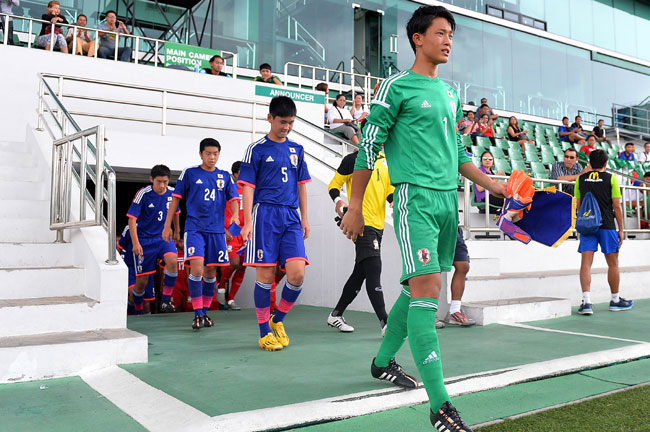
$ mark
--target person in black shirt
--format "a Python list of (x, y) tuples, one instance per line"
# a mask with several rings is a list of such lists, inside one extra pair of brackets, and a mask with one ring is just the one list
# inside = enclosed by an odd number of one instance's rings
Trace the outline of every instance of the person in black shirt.
[(222, 71), (224, 64), (223, 58), (219, 55), (215, 55), (211, 57), (209, 62), (211, 67), (205, 69), (207, 75), (208, 74), (223, 76), (229, 77), (231, 76)]
[(604, 127), (603, 129), (604, 122), (605, 121), (601, 119), (597, 121), (597, 126), (594, 127), (592, 131), (597, 141), (598, 142), (602, 142), (604, 141), (609, 143), (609, 142), (606, 138), (606, 133)]
[(58, 47), (64, 53), (68, 53), (67, 43), (63, 34), (63, 30), (61, 26), (57, 26), (56, 24), (68, 24), (67, 20), (62, 16), (60, 14), (60, 3), (57, 1), (50, 1), (47, 6), (47, 13), (42, 15), (42, 20), (50, 22), (52, 24), (43, 24), (39, 35), (37, 39), (37, 45), (44, 47), (46, 50), (50, 50), (50, 44), (53, 43), (55, 48)]
[(606, 171), (608, 156), (603, 150), (594, 150), (589, 157), (589, 161), (592, 171), (580, 175), (576, 181), (575, 188), (575, 196), (577, 200), (577, 207), (580, 208), (582, 199), (587, 193), (591, 192), (598, 204), (602, 219), (602, 225), (596, 233), (589, 235), (581, 234), (579, 248), (581, 255), (580, 281), (583, 295), (583, 301), (577, 312), (583, 315), (592, 315), (593, 311), (590, 297), (591, 271), (594, 255), (599, 246), (605, 257), (608, 267), (608, 282), (610, 286), (611, 296), (609, 311), (622, 311), (631, 309), (634, 305), (633, 301), (625, 299), (619, 296), (619, 290), (620, 274), (618, 264), (618, 253), (624, 239), (624, 229), (621, 205), (621, 193), (617, 177)]

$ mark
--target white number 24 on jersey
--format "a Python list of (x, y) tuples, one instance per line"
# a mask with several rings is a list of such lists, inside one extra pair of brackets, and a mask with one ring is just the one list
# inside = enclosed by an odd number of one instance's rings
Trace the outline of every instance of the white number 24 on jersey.
[(204, 192), (205, 192), (204, 199), (206, 201), (211, 201), (209, 200), (215, 201), (215, 189), (212, 189), (206, 188)]

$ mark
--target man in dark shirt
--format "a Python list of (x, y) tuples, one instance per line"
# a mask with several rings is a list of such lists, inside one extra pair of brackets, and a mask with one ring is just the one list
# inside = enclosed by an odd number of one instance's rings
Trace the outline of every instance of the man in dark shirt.
[(271, 84), (283, 85), (282, 81), (278, 78), (272, 73), (271, 65), (267, 63), (264, 63), (259, 66), (260, 76), (254, 77), (254, 81), (259, 81)]
[(209, 61), (211, 67), (205, 69), (207, 75), (208, 74), (223, 76), (230, 77), (230, 75), (222, 71), (224, 64), (223, 58), (219, 55), (213, 55)]
[(587, 136), (584, 131), (581, 124), (581, 115), (580, 117), (579, 115), (575, 117), (575, 121), (574, 122), (571, 126), (572, 131), (577, 134), (583, 138), (587, 138)]
[(604, 124), (604, 120), (600, 119), (597, 123), (597, 126), (594, 127), (592, 131), (594, 136), (596, 137), (597, 142), (602, 142), (604, 141), (609, 143), (609, 142), (606, 138), (606, 133), (604, 127), (603, 129)]
[(573, 143), (578, 143), (584, 145), (585, 141), (584, 137), (573, 131), (573, 130), (569, 125), (569, 119), (565, 116), (562, 120), (563, 125), (559, 127), (558, 131), (559, 139), (562, 141)]
[(592, 172), (581, 174), (576, 181), (575, 188), (575, 196), (577, 200), (577, 207), (580, 208), (582, 198), (591, 191), (598, 204), (602, 219), (602, 225), (596, 233), (589, 235), (581, 234), (579, 248), (581, 255), (580, 281), (583, 295), (583, 301), (577, 312), (583, 315), (592, 315), (593, 311), (590, 297), (591, 271), (594, 255), (599, 245), (608, 265), (608, 282), (610, 286), (611, 298), (609, 306), (609, 311), (622, 311), (631, 309), (634, 305), (633, 301), (625, 299), (619, 296), (619, 288), (620, 276), (618, 264), (618, 253), (624, 239), (624, 229), (621, 205), (621, 194), (617, 178), (606, 171), (606, 167), (608, 158), (607, 153), (601, 150), (595, 150), (588, 156)]

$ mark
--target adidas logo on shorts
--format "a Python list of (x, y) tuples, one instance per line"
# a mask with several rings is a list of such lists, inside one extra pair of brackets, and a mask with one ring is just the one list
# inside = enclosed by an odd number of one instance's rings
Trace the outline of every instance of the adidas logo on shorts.
[(431, 106), (428, 102), (427, 100), (424, 100), (421, 105), (420, 107), (423, 108), (431, 108)]

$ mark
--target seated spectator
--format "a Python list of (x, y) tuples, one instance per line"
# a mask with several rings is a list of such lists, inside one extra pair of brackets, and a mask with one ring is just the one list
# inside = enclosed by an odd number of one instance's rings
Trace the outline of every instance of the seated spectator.
[(619, 155), (618, 159), (630, 161), (636, 161), (636, 158), (634, 153), (635, 147), (636, 146), (632, 143), (626, 143), (625, 146), (625, 150), (619, 154)]
[(481, 98), (479, 107), (476, 111), (474, 116), (479, 117), (484, 114), (488, 114), (490, 120), (496, 120), (499, 116), (500, 115), (494, 113), (492, 109), (489, 106), (487, 102), (487, 98)]
[(644, 151), (637, 154), (637, 159), (638, 161), (643, 163), (650, 162), (650, 142), (646, 142), (644, 145)]
[(356, 94), (354, 98), (354, 102), (350, 112), (353, 118), (357, 123), (361, 123), (368, 116), (369, 112), (368, 106), (363, 104), (363, 94)]
[(507, 131), (508, 137), (510, 141), (517, 142), (520, 144), (522, 152), (523, 154), (525, 147), (525, 143), (534, 144), (535, 142), (529, 139), (527, 135), (528, 130), (520, 130), (518, 124), (518, 119), (514, 116), (509, 117), (509, 125)]
[(594, 150), (598, 150), (595, 146), (596, 140), (594, 135), (590, 135), (587, 140), (586, 144), (584, 145), (580, 148), (580, 152), (581, 152), (585, 153), (588, 157)]
[[(14, 45), (13, 34), (13, 19), (10, 17), (0, 16), (0, 28), (2, 31), (7, 33), (7, 45)], [(0, 0), (0, 13), (11, 15), (13, 14), (13, 6), (19, 6), (19, 0)], [(5, 29), (5, 22), (7, 22), (7, 29)]]
[[(73, 40), (76, 32), (76, 55), (82, 55), (86, 52), (88, 57), (95, 57), (95, 49), (96, 41), (93, 40), (87, 29), (80, 28), (76, 30), (71, 26), (66, 33), (66, 42), (71, 48), (73, 45)], [(77, 18), (76, 25), (82, 27), (87, 27), (87, 17), (81, 13)]]
[[(123, 22), (117, 20), (117, 16), (115, 11), (109, 10), (106, 14), (105, 19), (105, 23), (100, 24), (98, 27), (99, 30), (107, 30), (113, 33), (103, 32), (99, 31), (99, 37), (101, 41), (98, 53), (98, 58), (113, 58), (115, 52), (116, 40), (117, 37), (115, 33), (126, 34), (126, 35), (130, 34)], [(121, 47), (116, 51), (120, 61), (130, 62), (132, 51), (130, 47)]]
[(469, 135), (471, 130), (471, 127), (474, 123), (475, 117), (475, 113), (470, 111), (469, 111), (465, 117), (464, 115), (458, 123), (458, 129), (461, 134), (464, 134)]
[[(45, 48), (45, 50), (50, 50), (50, 44), (53, 43), (55, 48), (59, 48), (64, 53), (68, 53), (67, 43), (63, 35), (63, 27), (55, 25), (58, 23), (67, 24), (66, 18), (60, 15), (60, 3), (57, 1), (50, 1), (47, 6), (47, 13), (42, 15), (42, 20), (50, 22), (52, 24), (43, 24), (39, 35), (37, 39), (37, 45)], [(52, 35), (52, 26), (54, 26), (54, 35)]]
[(563, 191), (571, 195), (574, 195), (574, 184), (576, 179), (582, 174), (591, 170), (588, 164), (583, 170), (583, 168), (578, 161), (578, 155), (576, 149), (570, 148), (564, 152), (564, 162), (557, 162), (552, 165), (550, 178), (552, 179), (570, 181), (573, 183), (569, 185), (562, 184), (561, 186)]
[(223, 58), (219, 55), (214, 55), (209, 59), (210, 68), (204, 68), (206, 74), (218, 75), (219, 76), (231, 77), (230, 75), (222, 71), (224, 64)]
[(264, 63), (259, 66), (260, 76), (255, 77), (254, 81), (258, 81), (272, 84), (283, 85), (282, 81), (280, 79), (273, 75), (271, 65), (267, 63)]
[(489, 137), (492, 144), (495, 145), (494, 136), (494, 131), (492, 127), (492, 122), (489, 118), (488, 114), (483, 114), (475, 124), (470, 129), (470, 135), (473, 139), (478, 136), (482, 136)]
[(350, 112), (345, 107), (346, 100), (344, 94), (340, 94), (336, 96), (335, 102), (328, 112), (328, 119), (332, 130), (336, 129), (344, 134), (346, 138), (351, 140), (356, 145), (358, 145), (360, 141), (361, 131), (354, 121)]
[(575, 117), (575, 121), (571, 126), (572, 131), (580, 136), (585, 139), (587, 138), (587, 134), (584, 131), (581, 124), (581, 115), (580, 117), (579, 115)]
[(606, 138), (606, 132), (604, 128), (603, 129), (604, 122), (605, 121), (601, 119), (597, 121), (597, 126), (594, 126), (592, 132), (596, 137), (597, 142), (602, 142), (604, 141), (609, 143), (609, 142)]
[[(494, 164), (494, 157), (490, 151), (484, 151), (481, 156), (481, 165), (478, 169), (487, 175), (494, 175), (492, 168)], [(485, 192), (485, 188), (475, 183), (473, 184), (476, 203), (477, 202), (484, 202), (486, 193)], [(489, 194), (489, 202), (490, 206), (495, 206), (502, 207), (505, 199)], [(497, 208), (490, 208), (489, 213), (496, 213)], [(505, 175), (500, 170), (496, 175)]]
[(573, 131), (569, 126), (569, 119), (565, 115), (562, 120), (563, 125), (559, 127), (558, 132), (560, 140), (565, 142), (576, 143), (583, 145), (585, 144), (585, 139), (581, 136)]
[(316, 90), (321, 91), (325, 93), (324, 117), (325, 124), (326, 122), (327, 124), (327, 115), (329, 110), (332, 106), (332, 105), (328, 103), (328, 97), (329, 91), (328, 84), (323, 82), (320, 82), (315, 88)]

